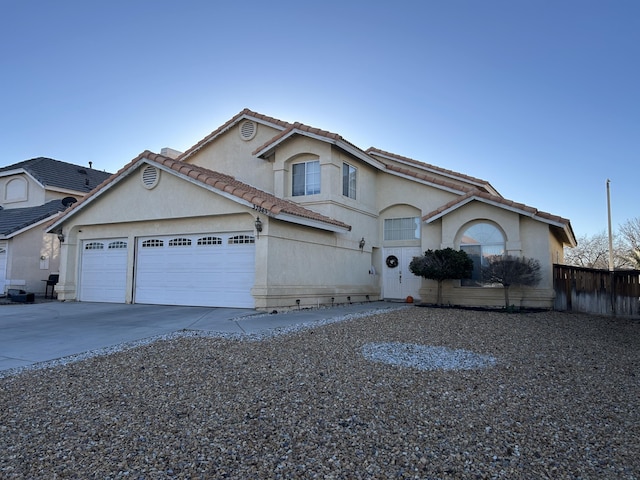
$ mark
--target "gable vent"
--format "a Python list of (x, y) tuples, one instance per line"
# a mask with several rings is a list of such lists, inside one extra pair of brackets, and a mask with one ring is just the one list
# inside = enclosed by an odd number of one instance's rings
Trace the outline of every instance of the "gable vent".
[(142, 174), (142, 182), (145, 188), (150, 189), (154, 188), (157, 184), (159, 180), (160, 172), (155, 166), (149, 165), (143, 169)]
[(240, 135), (243, 140), (248, 141), (254, 138), (256, 134), (257, 130), (257, 124), (250, 120), (244, 120), (240, 125), (239, 131)]

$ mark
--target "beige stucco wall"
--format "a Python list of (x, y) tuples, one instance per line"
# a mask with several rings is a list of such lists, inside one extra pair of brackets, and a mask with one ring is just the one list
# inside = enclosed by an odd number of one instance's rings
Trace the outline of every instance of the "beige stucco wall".
[(11, 238), (8, 242), (7, 268), (6, 277), (7, 288), (17, 288), (38, 294), (45, 294), (45, 281), (51, 273), (58, 273), (60, 256), (59, 240), (55, 234), (45, 234), (41, 224)]
[[(440, 230), (442, 242), (437, 248), (450, 248), (459, 249), (461, 237), (465, 230), (476, 222), (488, 222), (502, 230), (505, 239), (507, 254), (537, 259), (541, 266), (541, 281), (537, 287), (510, 287), (510, 304), (522, 307), (551, 308), (554, 294), (551, 256), (552, 248), (548, 224), (520, 215), (514, 212), (479, 202), (472, 202), (439, 219), (426, 226), (427, 230)], [(448, 304), (474, 306), (504, 306), (504, 291), (502, 287), (462, 287), (459, 281), (445, 281), (443, 285), (443, 303)], [(437, 296), (437, 285), (435, 281), (424, 280), (420, 295), (424, 303), (435, 303)]]
[(270, 161), (253, 156), (252, 152), (281, 132), (263, 124), (257, 124), (257, 129), (255, 137), (248, 141), (243, 140), (239, 133), (241, 121), (239, 125), (234, 125), (229, 131), (219, 136), (209, 145), (193, 155), (186, 162), (233, 176), (239, 180), (270, 193), (274, 193), (274, 182), (273, 169)]
[(300, 306), (328, 305), (332, 303), (357, 302), (378, 299), (380, 292), (377, 278), (370, 274), (372, 259), (372, 248), (366, 245), (362, 251), (342, 234), (322, 231), (291, 224), (268, 218), (266, 227), (257, 241), (256, 282), (252, 293), (256, 299), (256, 308), (267, 309), (287, 307), (293, 308), (297, 306), (296, 300), (300, 300)]

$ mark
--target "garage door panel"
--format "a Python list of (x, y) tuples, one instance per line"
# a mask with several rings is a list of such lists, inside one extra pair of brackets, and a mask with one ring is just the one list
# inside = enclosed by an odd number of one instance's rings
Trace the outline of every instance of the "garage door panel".
[(205, 234), (203, 235), (179, 235), (138, 239), (135, 297), (136, 303), (238, 307), (254, 307), (254, 300), (250, 293), (255, 274), (255, 247), (251, 235)]
[(79, 300), (86, 301), (116, 303), (124, 303), (126, 297), (127, 239), (99, 239), (97, 240), (87, 240), (83, 241), (80, 276)]

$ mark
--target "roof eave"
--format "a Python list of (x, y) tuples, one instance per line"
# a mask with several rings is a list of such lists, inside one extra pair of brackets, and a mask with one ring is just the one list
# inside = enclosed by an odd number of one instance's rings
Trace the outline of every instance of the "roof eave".
[(344, 227), (331, 223), (321, 221), (283, 212), (277, 213), (266, 211), (254, 203), (208, 184), (198, 181), (190, 176), (174, 170), (169, 167), (153, 162), (155, 166), (161, 169), (193, 184), (199, 187), (204, 188), (225, 198), (239, 204), (247, 207), (253, 210), (259, 210), (258, 212), (268, 217), (293, 223), (338, 233), (345, 233), (351, 230), (350, 226)]
[(84, 200), (78, 203), (77, 206), (72, 206), (70, 211), (66, 213), (63, 212), (61, 217), (56, 221), (53, 222), (46, 230), (47, 233), (52, 233), (58, 229), (70, 218), (74, 216), (83, 210), (106, 192), (118, 184), (129, 175), (129, 173), (137, 168), (143, 163), (149, 163), (144, 157), (140, 157), (138, 160), (121, 170), (111, 179), (99, 189), (94, 192), (86, 192), (89, 193), (93, 193), (91, 197)]
[(85, 191), (81, 191), (77, 190), (58, 187), (50, 186), (45, 186), (45, 190), (53, 192), (61, 193), (65, 194), (74, 195), (84, 196), (88, 194), (92, 189), (87, 190)]
[(269, 217), (288, 222), (300, 225), (337, 233), (347, 233), (352, 230), (350, 226), (342, 226), (317, 220), (307, 218), (281, 212), (282, 213), (268, 215)]
[(343, 140), (337, 139), (295, 128), (292, 128), (291, 131), (279, 138), (273, 142), (268, 144), (263, 148), (255, 152), (254, 155), (260, 158), (267, 158), (274, 152), (276, 148), (294, 135), (302, 135), (320, 141), (334, 145), (349, 154), (355, 157), (369, 165), (379, 170), (384, 170), (384, 164), (375, 159), (363, 151)]

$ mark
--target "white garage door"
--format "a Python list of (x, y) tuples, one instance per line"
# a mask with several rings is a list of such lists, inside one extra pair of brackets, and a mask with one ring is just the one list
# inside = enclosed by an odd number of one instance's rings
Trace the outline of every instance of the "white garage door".
[(82, 248), (79, 299), (83, 301), (120, 303), (125, 303), (127, 255), (127, 239), (97, 239), (83, 241)]
[(226, 234), (180, 235), (141, 238), (137, 239), (135, 298), (136, 303), (156, 304), (253, 308), (254, 300), (250, 292), (254, 283), (255, 269), (255, 239), (251, 234), (236, 233)]

